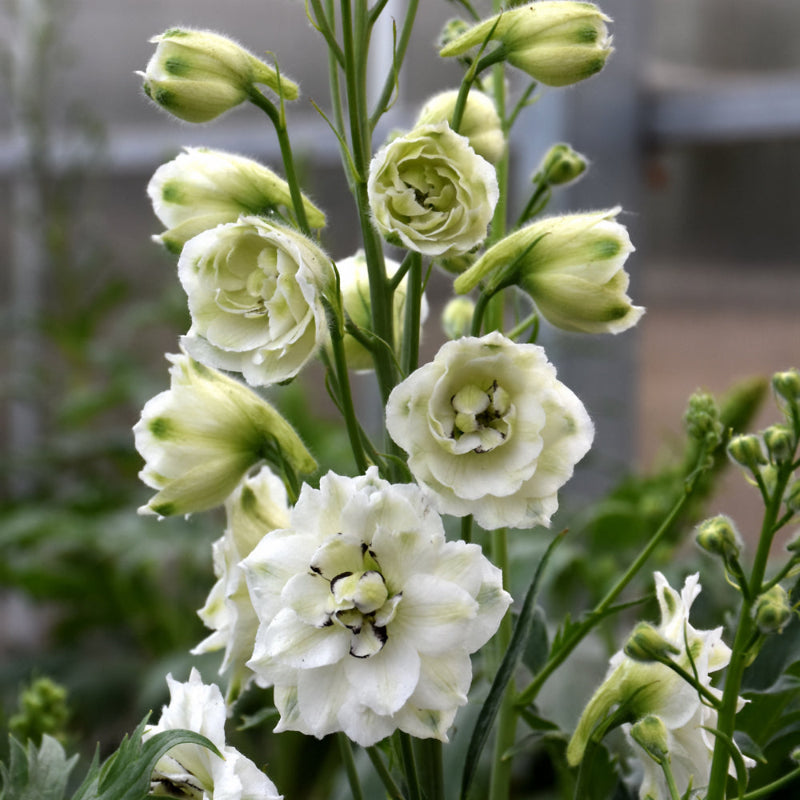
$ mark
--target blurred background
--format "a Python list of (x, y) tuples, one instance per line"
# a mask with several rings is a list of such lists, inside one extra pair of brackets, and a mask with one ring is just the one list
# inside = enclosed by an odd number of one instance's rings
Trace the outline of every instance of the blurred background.
[[(336, 142), (310, 101), (328, 107), (325, 53), (298, 0), (8, 0), (0, 13), (0, 303), (0, 708), (8, 717), (21, 683), (37, 673), (54, 675), (68, 686), (78, 710), (74, 728), (89, 740), (119, 733), (103, 702), (115, 703), (127, 728), (162, 700), (165, 671), (186, 667), (186, 651), (205, 635), (193, 611), (202, 605), (212, 579), (208, 543), (221, 532), (219, 517), (155, 523), (134, 513), (148, 495), (135, 476), (141, 465), (129, 433), (145, 400), (168, 386), (164, 352), (173, 352), (188, 319), (173, 260), (148, 238), (159, 230), (144, 189), (155, 168), (189, 144), (223, 148), (257, 158), (280, 170), (276, 140), (257, 112), (242, 106), (208, 126), (188, 126), (161, 113), (142, 96), (138, 75), (153, 53), (148, 38), (174, 25), (209, 28), (231, 36), (256, 53), (272, 51), (282, 70), (302, 85), (302, 98), (288, 110), (290, 129), (307, 191), (329, 215), (322, 241), (336, 259), (350, 254), (356, 245), (355, 212), (343, 197)], [(593, 163), (587, 177), (555, 198), (555, 211), (621, 206), (638, 250), (629, 261), (632, 298), (649, 309), (638, 329), (612, 340), (591, 341), (543, 332), (561, 376), (586, 402), (598, 422), (598, 445), (577, 483), (592, 498), (635, 471), (657, 469), (680, 453), (681, 419), (688, 395), (699, 387), (721, 394), (743, 379), (800, 364), (800, 6), (793, 0), (608, 0), (600, 5), (612, 18), (616, 52), (601, 76), (567, 90), (546, 90), (515, 128), (513, 192), (522, 203), (537, 163), (554, 141), (567, 141)], [(436, 57), (437, 33), (458, 7), (444, 0), (426, 0), (421, 6), (399, 97), (380, 134), (409, 125), (426, 96), (460, 82), (459, 67)], [(736, 474), (730, 474), (710, 501), (710, 511), (727, 510), (746, 534), (758, 522), (758, 507)], [(385, 27), (373, 67), (379, 75), (391, 61), (391, 29)], [(308, 427), (306, 433), (320, 449), (333, 434)], [(425, 338), (431, 349), (441, 340), (433, 314)], [(774, 420), (774, 407), (768, 402), (756, 429)], [(388, 10), (401, 13), (405, 0), (389, 0)], [(292, 402), (304, 404), (302, 388), (295, 389)]]

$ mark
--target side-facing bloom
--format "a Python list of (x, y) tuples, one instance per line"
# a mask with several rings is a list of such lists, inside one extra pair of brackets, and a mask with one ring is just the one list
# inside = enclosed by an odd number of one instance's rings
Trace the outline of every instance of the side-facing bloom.
[[(293, 208), (289, 184), (271, 170), (252, 159), (214, 149), (186, 147), (183, 153), (158, 168), (148, 184), (147, 191), (157, 217), (168, 230), (154, 238), (173, 252), (179, 253), (186, 241), (201, 232), (223, 223), (235, 222), (242, 214), (266, 214), (280, 207)], [(303, 197), (303, 204), (310, 226), (318, 228), (325, 226), (325, 215), (307, 198)]]
[[(705, 728), (716, 728), (717, 712), (704, 703), (696, 688), (667, 666), (657, 661), (642, 660), (636, 650), (634, 659), (622, 649), (612, 657), (606, 678), (586, 706), (567, 749), (569, 764), (576, 765), (580, 762), (592, 731), (614, 708), (625, 703), (632, 721), (654, 716), (661, 720), (667, 731), (667, 751), (679, 793), (684, 793), (689, 785), (701, 790), (707, 784), (713, 751), (713, 737)], [(732, 652), (722, 640), (722, 627), (706, 631), (696, 630), (689, 622), (690, 607), (701, 590), (698, 573), (687, 577), (680, 595), (671, 588), (663, 574), (656, 572), (654, 576), (661, 617), (659, 625), (651, 629), (650, 640), (660, 643), (661, 653), (672, 653), (672, 659), (688, 673), (695, 675), (699, 683), (713, 694), (720, 695), (711, 685), (711, 673), (726, 667)], [(636, 752), (641, 755), (644, 767), (644, 781), (640, 790), (641, 799), (666, 800), (669, 796), (662, 770), (650, 756), (637, 747)]]
[(146, 485), (159, 491), (139, 511), (165, 516), (203, 511), (221, 504), (234, 490), (247, 471), (264, 459), (280, 464), (288, 464), (298, 473), (310, 473), (316, 469), (316, 463), (294, 430), (272, 406), (243, 384), (196, 362), (184, 354), (166, 356), (172, 364), (170, 369), (171, 387), (147, 401), (134, 430), (136, 448), (147, 463), (138, 475)]
[(235, 748), (226, 744), (225, 733), (226, 707), (218, 685), (205, 685), (196, 669), (192, 669), (189, 682), (181, 683), (167, 676), (171, 699), (169, 705), (164, 706), (159, 723), (147, 726), (143, 739), (147, 739), (163, 731), (177, 729), (185, 729), (204, 735), (217, 749), (221, 756), (198, 744), (180, 744), (169, 750), (157, 763), (151, 779), (153, 793), (158, 794), (178, 792), (177, 796), (207, 800), (282, 800), (273, 782), (258, 767)]
[[(358, 327), (368, 331), (372, 329), (371, 305), (368, 268), (363, 250), (359, 250), (355, 255), (338, 261), (336, 265), (340, 280), (340, 288), (345, 312)], [(373, 369), (374, 364), (370, 352), (350, 334), (345, 334), (344, 344), (348, 366), (354, 370), (365, 371)], [(393, 298), (395, 349), (402, 336), (407, 286), (407, 277), (404, 277), (395, 290)], [(385, 264), (387, 275), (391, 277), (400, 266), (398, 262), (387, 258)], [(428, 314), (428, 305), (427, 300), (423, 294), (421, 303), (420, 324), (424, 323)]]
[[(499, 116), (492, 100), (487, 94), (473, 89), (468, 95), (458, 132), (467, 138), (470, 145), (478, 155), (495, 164), (501, 159), (505, 150), (505, 141)], [(450, 90), (438, 94), (426, 101), (417, 118), (415, 127), (451, 121), (454, 112), (459, 90)]]
[(572, 391), (556, 379), (556, 371), (540, 346), (516, 343), (496, 331), (480, 338), (466, 337), (444, 344), (433, 360), (419, 368), (393, 390), (386, 405), (386, 425), (391, 438), (409, 454), (408, 465), (416, 480), (429, 490), (439, 511), (458, 516), (472, 515), (483, 528), (515, 527), (522, 528), (548, 524), (558, 506), (557, 491), (571, 476), (575, 465), (590, 449), (594, 430), (585, 408)]
[(210, 121), (244, 101), (255, 84), (262, 84), (289, 100), (296, 99), (299, 93), (297, 85), (229, 38), (210, 31), (173, 28), (149, 40), (158, 45), (142, 76), (144, 92), (152, 100), (171, 114), (188, 122), (201, 123)]
[(419, 126), (403, 136), (396, 138), (375, 155), (370, 165), (368, 192), (374, 223), (387, 241), (429, 256), (452, 256), (467, 252), (481, 243), (485, 238), (499, 195), (497, 179), (494, 167), (474, 151), (467, 138), (453, 132), (446, 122)]
[(541, 83), (552, 86), (569, 85), (590, 77), (602, 69), (612, 50), (606, 24), (610, 19), (591, 3), (568, 0), (540, 0), (533, 3), (505, 11), (479, 23), (443, 47), (439, 54), (444, 57), (458, 56), (480, 46), (489, 38), (498, 44), (498, 52), (492, 54), (522, 70)]
[(213, 544), (214, 572), (217, 578), (205, 605), (198, 613), (207, 627), (214, 631), (191, 651), (194, 655), (224, 649), (224, 657), (219, 670), (220, 674), (229, 673), (228, 699), (233, 700), (244, 690), (252, 678), (252, 673), (245, 664), (251, 656), (258, 626), (258, 619), (253, 608), (240, 561), (248, 555), (266, 534), (289, 525), (289, 511), (285, 489), (281, 481), (265, 466), (257, 474), (245, 478), (225, 503), (227, 525), (224, 535)]
[(469, 270), (458, 277), (454, 284), (456, 291), (462, 293), (469, 291), (481, 280), (496, 281), (503, 285), (517, 284), (529, 294), (543, 316), (552, 324), (564, 330), (587, 333), (619, 333), (635, 325), (644, 313), (644, 308), (632, 305), (627, 293), (629, 278), (624, 266), (628, 256), (634, 249), (625, 227), (615, 221), (620, 208), (610, 210), (553, 217), (534, 222), (506, 237), (488, 250)]
[(321, 294), (332, 286), (333, 274), (329, 259), (318, 246), (292, 229), (257, 216), (242, 216), (237, 222), (224, 224), (201, 233), (185, 243), (178, 264), (178, 275), (187, 296), (193, 326), (181, 342), (187, 352), (199, 361), (220, 369), (239, 372), (250, 385), (257, 386), (277, 383), (294, 377), (325, 341), (328, 328)]
[(471, 679), (470, 656), (494, 634), (509, 604), (510, 597), (502, 588), (502, 573), (483, 556), (478, 546), (460, 541), (446, 541), (441, 520), (414, 484), (392, 485), (379, 478), (374, 466), (363, 476), (352, 478), (327, 473), (316, 490), (305, 485), (291, 514), (289, 527), (266, 536), (243, 562), (253, 603), (260, 620), (251, 666), (260, 685), (274, 685), (274, 699), (281, 716), (276, 731), (295, 730), (320, 737), (339, 730), (361, 745), (368, 747), (399, 729), (417, 737), (445, 740), (458, 708), (466, 702)]

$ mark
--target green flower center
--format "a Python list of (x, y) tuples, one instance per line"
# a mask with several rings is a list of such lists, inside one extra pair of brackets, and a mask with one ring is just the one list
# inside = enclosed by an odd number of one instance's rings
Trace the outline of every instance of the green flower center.
[(451, 405), (455, 414), (452, 435), (452, 439), (459, 440), (466, 435), (475, 438), (474, 452), (479, 453), (491, 451), (505, 441), (510, 429), (507, 416), (511, 408), (509, 393), (494, 381), (486, 389), (474, 384), (467, 384), (451, 397)]

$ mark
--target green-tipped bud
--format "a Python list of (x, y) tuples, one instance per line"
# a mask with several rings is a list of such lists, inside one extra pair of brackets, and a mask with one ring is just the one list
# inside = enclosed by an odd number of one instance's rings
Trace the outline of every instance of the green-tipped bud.
[(739, 557), (742, 545), (740, 536), (732, 520), (723, 514), (703, 521), (698, 527), (696, 534), (696, 542), (700, 548), (713, 555), (720, 555), (727, 559)]
[(201, 123), (210, 121), (246, 100), (255, 84), (263, 84), (289, 101), (299, 96), (298, 86), (229, 38), (209, 31), (173, 28), (150, 40), (158, 45), (142, 76), (144, 92), (152, 100), (173, 115), (188, 122)]
[(653, 760), (660, 764), (669, 759), (668, 740), (668, 734), (666, 726), (660, 718), (654, 715), (648, 715), (633, 725), (630, 731), (631, 738), (640, 745)]
[(287, 468), (295, 473), (312, 473), (317, 464), (290, 424), (268, 403), (246, 386), (181, 354), (167, 356), (171, 362), (171, 388), (148, 401), (134, 430), (136, 448), (147, 463), (139, 475), (143, 483), (159, 491), (138, 511), (163, 516), (198, 512), (212, 508), (224, 502), (251, 468), (265, 460), (280, 472)]
[(551, 147), (545, 156), (533, 179), (552, 186), (569, 184), (577, 180), (584, 174), (588, 167), (588, 161), (582, 155), (571, 148), (567, 143), (557, 143)]
[(451, 339), (457, 339), (468, 335), (470, 332), (475, 309), (475, 303), (467, 297), (457, 297), (449, 301), (445, 307), (442, 314), (442, 324), (445, 334)]
[(612, 50), (606, 23), (611, 20), (593, 4), (568, 0), (542, 0), (525, 6), (507, 10), (474, 26), (442, 47), (440, 53), (443, 57), (460, 56), (480, 47), (488, 39), (499, 44), (497, 50), (491, 53), (495, 58), (504, 60), (522, 70), (541, 83), (551, 86), (563, 86), (575, 83), (592, 76), (603, 68)]
[(737, 463), (748, 468), (752, 469), (758, 465), (763, 465), (767, 463), (763, 453), (760, 438), (754, 434), (740, 434), (732, 438), (729, 442), (727, 450), (731, 459)]
[(754, 609), (754, 618), (759, 629), (763, 634), (780, 633), (791, 619), (793, 611), (788, 594), (783, 587), (777, 584), (758, 597)]
[(698, 391), (690, 397), (685, 419), (689, 436), (693, 439), (706, 445), (709, 449), (713, 449), (721, 442), (724, 430), (720, 417), (719, 409), (713, 396), (706, 392)]
[(777, 464), (783, 464), (789, 462), (793, 459), (796, 447), (796, 443), (793, 431), (787, 425), (775, 424), (763, 431), (763, 440), (772, 463)]
[(625, 654), (637, 661), (652, 662), (678, 654), (682, 651), (666, 639), (649, 623), (642, 622), (637, 625), (623, 648)]
[(645, 311), (642, 307), (633, 306), (626, 293), (629, 281), (624, 265), (633, 248), (625, 227), (615, 221), (620, 208), (604, 211), (547, 218), (532, 223), (506, 237), (485, 252), (471, 268), (457, 278), (454, 284), (457, 293), (466, 293), (483, 280), (490, 291), (516, 283), (531, 296), (541, 314), (552, 324), (565, 330), (589, 333), (618, 333), (635, 325)]
[[(252, 159), (213, 149), (187, 147), (183, 153), (157, 169), (147, 187), (154, 211), (167, 230), (155, 238), (172, 252), (180, 253), (185, 242), (203, 231), (223, 223), (234, 222), (243, 214), (266, 215), (278, 209), (293, 208), (289, 184), (271, 170)], [(325, 226), (325, 214), (304, 196), (303, 204), (310, 227), (319, 228)]]
[[(491, 99), (482, 92), (474, 90), (469, 93), (458, 133), (468, 139), (470, 144), (477, 154), (494, 164), (498, 163), (505, 151), (505, 141), (499, 116)], [(422, 108), (414, 126), (451, 122), (459, 91), (453, 90), (440, 93), (428, 100)]]
[(800, 400), (800, 371), (795, 367), (785, 371), (775, 373), (772, 378), (772, 385), (776, 395), (784, 400), (791, 405), (797, 404)]

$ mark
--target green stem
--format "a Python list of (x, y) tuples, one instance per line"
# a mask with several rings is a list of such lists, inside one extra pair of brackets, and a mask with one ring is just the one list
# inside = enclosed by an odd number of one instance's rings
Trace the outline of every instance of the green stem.
[(328, 3), (328, 13), (323, 9), (320, 0), (309, 0), (314, 11), (315, 19), (311, 22), (323, 36), (328, 47), (329, 53), (335, 61), (331, 70), (331, 75), (335, 70), (336, 64), (344, 67), (344, 55), (335, 37), (334, 26), (330, 23), (333, 16), (332, 4)]
[(800, 766), (775, 781), (756, 790), (746, 793), (742, 800), (761, 800), (761, 798), (770, 798), (776, 790), (790, 783), (796, 779), (800, 778)]
[(285, 118), (282, 108), (280, 110), (266, 97), (258, 89), (252, 88), (249, 95), (250, 101), (268, 115), (275, 129), (279, 145), (286, 178), (290, 191), (294, 213), (299, 227), (303, 234), (310, 237), (311, 231), (306, 214), (301, 191), (298, 180)]
[(365, 749), (380, 779), (387, 791), (389, 800), (405, 800), (404, 795), (392, 777), (384, 762), (379, 749), (373, 746)]
[(416, 740), (417, 761), (419, 765), (419, 771), (426, 800), (444, 800), (444, 781), (443, 768), (442, 745), (441, 741), (434, 739), (427, 739), (423, 740)]
[(471, 543), (472, 539), (473, 515), (469, 514), (461, 518), (460, 530), (461, 532), (461, 540), (467, 543)]
[(344, 764), (354, 800), (364, 800), (364, 796), (361, 788), (350, 741), (344, 733), (337, 733), (337, 738), (342, 759)]
[(399, 745), (401, 759), (408, 789), (409, 800), (423, 800), (421, 795), (414, 754), (411, 738), (408, 734), (398, 731), (396, 735)]
[(405, 375), (411, 374), (418, 367), (419, 355), (422, 291), (422, 258), (420, 253), (411, 253), (406, 287), (405, 314), (403, 329), (403, 338), (401, 352), (401, 367)]
[(661, 763), (661, 765), (670, 795), (670, 800), (681, 800), (680, 794), (677, 787), (671, 767), (670, 763), (668, 759), (664, 759)]

